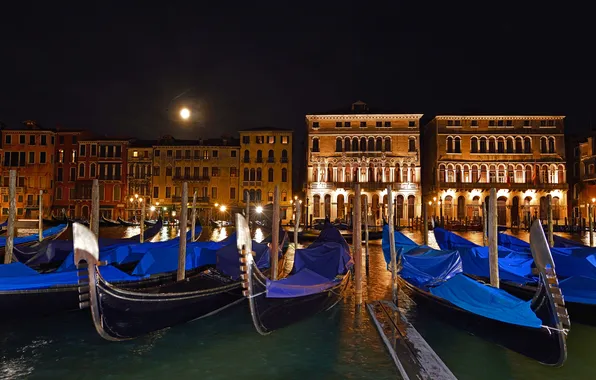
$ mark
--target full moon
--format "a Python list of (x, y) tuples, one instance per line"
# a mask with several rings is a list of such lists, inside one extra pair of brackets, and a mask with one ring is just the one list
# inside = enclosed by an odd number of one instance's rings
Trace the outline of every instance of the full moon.
[(190, 110), (187, 108), (183, 108), (180, 110), (180, 114), (181, 118), (186, 120), (187, 119), (190, 117)]

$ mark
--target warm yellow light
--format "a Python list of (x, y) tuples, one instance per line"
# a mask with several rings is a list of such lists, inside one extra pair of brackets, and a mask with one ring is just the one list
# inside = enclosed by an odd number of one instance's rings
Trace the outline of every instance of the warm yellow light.
[(433, 197), (433, 201), (436, 201), (438, 199), (435, 197)]
[(159, 202), (156, 202), (156, 206), (159, 206)]
[(225, 212), (226, 210), (226, 206), (224, 205), (223, 204), (220, 208), (220, 210), (221, 212)]
[(180, 111), (180, 117), (185, 120), (189, 119), (191, 113), (189, 109), (187, 108), (182, 108)]
[(175, 218), (176, 214), (176, 211), (174, 211), (176, 210), (172, 211), (172, 216), (174, 216)]
[(151, 206), (150, 209), (151, 212), (154, 212), (156, 208), (155, 206)]
[(296, 196), (295, 195), (294, 200), (297, 200), (299, 198)]
[(304, 202), (301, 200), (299, 200), (299, 203), (302, 204)]
[(432, 205), (432, 201), (430, 201), (428, 202), (429, 206)]
[(163, 209), (165, 211), (167, 211), (167, 207), (164, 206)]
[(595, 203), (596, 202), (596, 198), (592, 198), (592, 202)]
[(255, 210), (257, 212), (255, 213), (261, 214), (263, 211), (263, 207), (261, 206), (257, 206)]
[(220, 205), (217, 203), (216, 202), (214, 206), (217, 207)]
[(290, 200), (290, 204), (294, 203), (293, 202), (293, 200)]
[(132, 196), (130, 199), (130, 202), (133, 202), (134, 200), (134, 199)]
[(143, 198), (139, 199), (139, 202), (142, 203), (143, 202)]
[(134, 196), (137, 200), (139, 196), (140, 195), (136, 194)]

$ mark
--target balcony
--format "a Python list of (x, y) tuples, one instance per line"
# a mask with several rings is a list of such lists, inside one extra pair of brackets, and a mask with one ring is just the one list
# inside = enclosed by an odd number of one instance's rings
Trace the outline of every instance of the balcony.
[(262, 181), (243, 181), (243, 186), (262, 186)]
[(596, 181), (596, 173), (587, 173), (583, 175), (582, 180), (582, 181), (587, 182), (589, 182)]
[(568, 183), (540, 183), (536, 184), (532, 183), (515, 183), (493, 182), (487, 183), (483, 182), (471, 183), (442, 182), (442, 181), (438, 183), (440, 188), (450, 188), (466, 190), (479, 189), (489, 189), (491, 188), (517, 190), (522, 191), (533, 189), (540, 190), (568, 190)]
[(267, 160), (268, 163), (275, 163), (275, 159), (273, 157), (269, 157)]
[(263, 158), (261, 157), (257, 157), (255, 161), (255, 163), (263, 163)]
[(204, 176), (184, 175), (176, 175), (172, 177), (173, 182), (174, 181), (178, 181), (197, 182), (209, 182), (210, 178), (209, 176)]
[(290, 160), (286, 157), (282, 157), (280, 161), (282, 163), (288, 163), (289, 161)]
[[(378, 190), (382, 190), (386, 189), (388, 185), (391, 185), (393, 190), (399, 191), (400, 190), (416, 190), (420, 187), (418, 183), (406, 183), (384, 182), (360, 182), (361, 188), (363, 190), (371, 191)], [(308, 184), (309, 189), (336, 189), (340, 188), (352, 190), (354, 189), (355, 182), (312, 182)]]
[(243, 158), (242, 161), (244, 163), (249, 163), (251, 162), (250, 158)]

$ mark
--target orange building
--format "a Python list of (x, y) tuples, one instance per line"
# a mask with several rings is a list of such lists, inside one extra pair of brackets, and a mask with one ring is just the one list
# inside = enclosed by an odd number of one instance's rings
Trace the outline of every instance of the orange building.
[(39, 192), (43, 190), (43, 216), (47, 217), (50, 213), (53, 200), (54, 170), (54, 160), (55, 130), (43, 129), (33, 121), (25, 121), (23, 127), (12, 129), (5, 129), (1, 131), (2, 151), (1, 189), (0, 187), (2, 216), (7, 218), (9, 205), (9, 171), (15, 169), (17, 173), (17, 218), (37, 218), (39, 214)]
[(125, 219), (127, 152), (128, 140), (108, 139), (87, 139), (79, 141), (79, 153), (77, 167), (77, 176), (74, 193), (75, 217), (79, 218), (88, 219), (91, 210), (92, 188), (93, 179), (99, 179), (100, 215), (113, 219), (120, 217)]
[(75, 186), (77, 175), (77, 167), (79, 152), (78, 141), (84, 133), (81, 131), (63, 131), (59, 130), (56, 132), (55, 155), (55, 185), (53, 190), (54, 200), (52, 210), (52, 214), (58, 217), (65, 215), (71, 218), (75, 218)]

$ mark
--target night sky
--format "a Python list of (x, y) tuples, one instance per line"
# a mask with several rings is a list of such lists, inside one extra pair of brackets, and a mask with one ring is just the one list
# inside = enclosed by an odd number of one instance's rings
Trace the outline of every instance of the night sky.
[[(360, 99), (373, 107), (399, 112), (424, 113), (426, 122), (433, 114), (478, 113), (566, 114), (568, 131), (587, 131), (595, 118), (593, 29), (589, 9), (553, 7), (541, 1), (535, 9), (521, 9), (518, 3), (494, 2), (471, 7), (447, 2), (414, 2), (414, 6), (390, 2), (340, 2), (327, 6), (325, 1), (296, 3), (301, 7), (287, 7), (285, 2), (128, 2), (113, 7), (109, 2), (57, 5), (53, 2), (1, 6), (0, 121), (13, 126), (26, 119), (36, 120), (44, 127), (82, 128), (106, 134), (154, 138), (167, 132), (181, 138), (214, 137), (241, 129), (262, 126), (289, 128), (304, 133), (304, 114), (337, 109)], [(201, 109), (201, 118), (189, 126), (182, 126), (168, 114), (177, 101), (191, 102)], [(184, 91), (189, 91), (175, 102), (170, 101)]]

